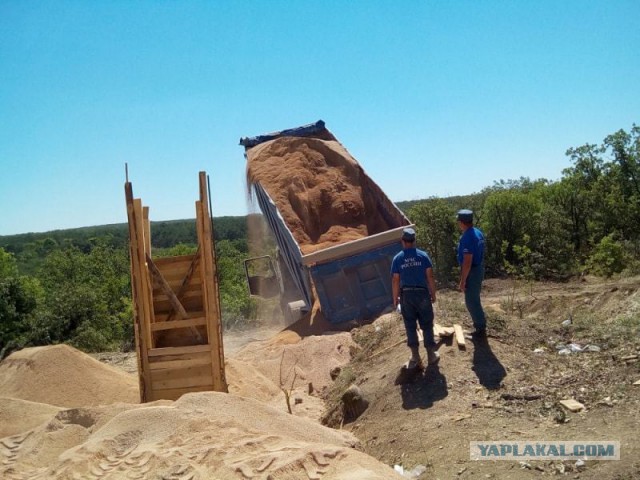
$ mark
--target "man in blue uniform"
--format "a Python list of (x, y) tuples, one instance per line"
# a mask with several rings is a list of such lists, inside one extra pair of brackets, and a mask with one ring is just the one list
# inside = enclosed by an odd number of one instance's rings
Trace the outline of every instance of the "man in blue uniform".
[(472, 318), (475, 329), (474, 336), (481, 338), (486, 337), (486, 318), (481, 303), (480, 296), (481, 286), (484, 276), (484, 262), (485, 240), (483, 233), (477, 228), (473, 226), (473, 214), (471, 210), (463, 209), (456, 214), (459, 227), (462, 232), (458, 247), (458, 259), (461, 269), (459, 288), (465, 295), (465, 304)]
[(433, 323), (434, 315), (432, 303), (436, 301), (436, 292), (431, 260), (426, 252), (416, 248), (416, 238), (415, 231), (411, 228), (405, 228), (401, 238), (403, 250), (394, 257), (391, 270), (392, 278), (392, 288), (394, 308), (400, 303), (403, 318), (407, 337), (407, 344), (411, 350), (412, 355), (407, 365), (409, 369), (421, 366), (419, 350), (419, 341), (417, 333), (417, 323), (419, 324), (424, 336), (424, 344), (427, 351), (427, 360), (429, 365), (436, 364), (439, 359), (433, 333)]

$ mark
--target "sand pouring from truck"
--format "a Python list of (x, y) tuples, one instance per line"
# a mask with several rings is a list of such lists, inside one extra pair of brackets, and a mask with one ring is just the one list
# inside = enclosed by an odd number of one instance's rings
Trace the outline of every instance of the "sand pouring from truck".
[[(362, 167), (320, 120), (312, 124), (253, 137), (242, 138), (239, 143), (244, 146), (247, 163), (247, 182), (277, 243), (276, 258), (258, 257), (246, 261), (245, 269), (251, 294), (263, 296), (279, 295), (287, 323), (319, 313), (334, 326), (373, 319), (392, 307), (390, 267), (393, 256), (402, 249), (399, 240), (403, 227), (412, 226), (409, 220), (366, 173)], [(255, 261), (265, 263), (267, 273), (253, 274)]]

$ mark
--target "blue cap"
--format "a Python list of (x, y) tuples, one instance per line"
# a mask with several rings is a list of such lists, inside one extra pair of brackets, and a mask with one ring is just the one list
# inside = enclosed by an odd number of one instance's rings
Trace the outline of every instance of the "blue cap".
[(411, 242), (415, 241), (416, 235), (415, 230), (412, 228), (407, 227), (403, 229), (402, 240), (406, 241)]
[(469, 223), (473, 222), (473, 211), (472, 211), (468, 209), (462, 209), (457, 212), (457, 220), (461, 221), (465, 223)]

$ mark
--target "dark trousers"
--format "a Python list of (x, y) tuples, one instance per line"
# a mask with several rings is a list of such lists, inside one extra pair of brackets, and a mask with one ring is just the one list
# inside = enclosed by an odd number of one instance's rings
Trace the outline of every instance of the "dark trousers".
[(465, 303), (469, 313), (472, 318), (474, 327), (478, 330), (485, 329), (486, 327), (486, 319), (481, 302), (480, 297), (481, 287), (484, 275), (484, 265), (472, 266), (466, 281), (465, 296)]
[(412, 289), (410, 290), (403, 290), (401, 296), (401, 310), (404, 322), (407, 338), (407, 344), (410, 348), (419, 346), (419, 341), (417, 333), (417, 323), (423, 332), (425, 347), (430, 348), (436, 346), (433, 333), (433, 326), (434, 314), (428, 289)]

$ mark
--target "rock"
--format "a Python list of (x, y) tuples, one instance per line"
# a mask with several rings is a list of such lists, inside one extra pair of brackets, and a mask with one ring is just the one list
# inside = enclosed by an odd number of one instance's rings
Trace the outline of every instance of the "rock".
[(359, 387), (355, 385), (352, 385), (346, 389), (341, 398), (343, 406), (344, 422), (349, 422), (358, 418), (367, 408), (370, 402), (365, 398), (363, 393)]
[(339, 376), (341, 372), (341, 367), (339, 366), (337, 366), (330, 370), (330, 375), (331, 379), (335, 381), (338, 376)]
[(580, 459), (578, 460), (577, 460), (574, 466), (576, 471), (580, 471), (585, 469), (586, 467), (584, 460)]
[(559, 403), (564, 407), (570, 411), (573, 412), (577, 412), (581, 411), (585, 409), (585, 406), (581, 403), (573, 399), (569, 399), (565, 400), (561, 400)]
[(526, 469), (531, 470), (532, 468), (531, 464), (528, 464), (530, 463), (524, 461), (520, 461), (519, 463), (521, 467), (521, 469)]

